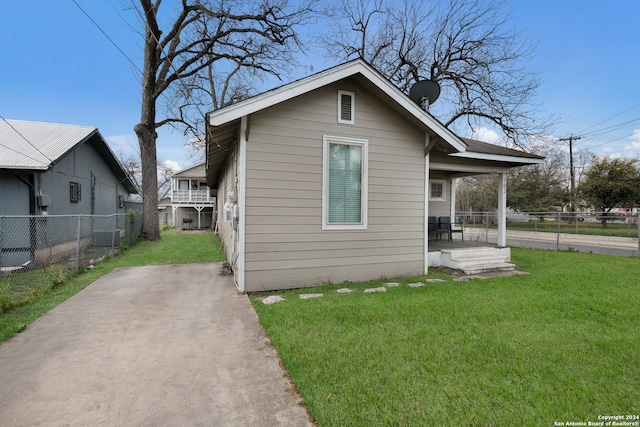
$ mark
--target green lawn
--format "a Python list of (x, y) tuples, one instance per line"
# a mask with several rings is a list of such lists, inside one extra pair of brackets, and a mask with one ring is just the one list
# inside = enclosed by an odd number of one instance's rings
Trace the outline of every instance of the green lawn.
[(81, 270), (77, 272), (68, 270), (67, 265), (56, 265), (19, 274), (0, 276), (0, 342), (24, 329), (27, 325), (90, 284), (103, 275), (118, 267), (209, 262), (217, 262), (225, 259), (224, 253), (220, 251), (220, 240), (213, 232), (181, 232), (177, 229), (167, 229), (162, 232), (162, 239), (156, 242), (142, 241), (90, 269)]
[[(303, 396), (311, 415), (323, 426), (522, 425), (553, 425), (554, 421), (597, 421), (597, 415), (637, 414), (640, 409), (640, 259), (589, 254), (512, 249), (514, 263), (531, 275), (456, 283), (447, 276), (435, 271), (429, 277), (445, 277), (448, 281), (411, 289), (405, 284), (425, 278), (402, 280), (403, 285), (383, 293), (362, 293), (363, 288), (380, 286), (385, 281), (347, 285), (357, 291), (351, 295), (334, 292), (345, 284), (312, 289), (281, 292), (287, 301), (269, 305), (261, 304), (258, 294), (251, 297), (257, 312), (288, 371)], [(298, 293), (324, 292), (324, 298), (299, 300)]]

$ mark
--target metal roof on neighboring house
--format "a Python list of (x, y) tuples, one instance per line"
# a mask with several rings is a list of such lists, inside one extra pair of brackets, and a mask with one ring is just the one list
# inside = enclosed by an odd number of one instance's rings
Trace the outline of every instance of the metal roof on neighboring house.
[(96, 127), (83, 126), (1, 119), (0, 124), (0, 170), (46, 171), (78, 144), (86, 142), (93, 146), (108, 164), (114, 173), (131, 194), (137, 194), (138, 190)]

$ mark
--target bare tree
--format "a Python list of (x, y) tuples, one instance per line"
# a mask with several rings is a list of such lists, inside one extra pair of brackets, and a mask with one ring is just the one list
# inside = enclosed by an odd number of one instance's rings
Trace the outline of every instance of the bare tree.
[(416, 81), (427, 79), (437, 82), (441, 87), (441, 98), (429, 111), (449, 127), (469, 126), (472, 130), (485, 125), (500, 130), (508, 141), (516, 145), (529, 145), (524, 141), (549, 131), (550, 119), (539, 119), (535, 97), (540, 81), (527, 65), (534, 54), (536, 45), (527, 41), (509, 25), (509, 17), (505, 2), (498, 0), (453, 0), (431, 3), (408, 0), (400, 3), (395, 0), (343, 0), (335, 15), (339, 25), (337, 30), (325, 37), (325, 43), (331, 55), (339, 59), (363, 58), (406, 93)]
[[(137, 188), (142, 188), (142, 168), (139, 153), (133, 154), (134, 153), (126, 154), (120, 153), (118, 157), (124, 169), (133, 181)], [(169, 164), (161, 161), (157, 161), (156, 172), (157, 170), (157, 195), (158, 201), (165, 197), (166, 197), (171, 189), (171, 176), (178, 170)]]
[[(289, 8), (286, 0), (262, 0), (239, 2), (227, 2), (223, 0), (181, 0), (172, 19), (163, 27), (164, 20), (157, 19), (162, 0), (139, 0), (143, 20), (145, 25), (142, 79), (141, 121), (134, 128), (139, 140), (142, 170), (142, 189), (144, 201), (143, 220), (143, 236), (150, 241), (160, 239), (157, 211), (157, 176), (156, 129), (168, 124), (180, 127), (196, 136), (202, 134), (198, 127), (204, 120), (202, 110), (198, 121), (194, 122), (188, 112), (189, 108), (198, 106), (197, 98), (194, 94), (194, 89), (183, 83), (203, 72), (231, 73), (235, 66), (258, 73), (266, 73), (279, 77), (278, 59), (287, 60), (286, 52), (300, 43), (294, 28), (305, 22), (311, 11), (314, 0), (298, 4), (293, 9)], [(173, 98), (166, 97), (172, 105), (165, 109), (165, 117), (158, 121), (157, 114), (159, 97), (169, 94), (170, 90), (177, 90), (187, 102), (178, 104)]]

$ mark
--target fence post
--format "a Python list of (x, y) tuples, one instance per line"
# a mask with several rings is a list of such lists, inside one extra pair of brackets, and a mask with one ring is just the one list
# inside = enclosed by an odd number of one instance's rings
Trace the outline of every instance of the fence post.
[(81, 233), (81, 216), (78, 216), (77, 237), (76, 253), (76, 257), (75, 270), (77, 270), (79, 266), (80, 260), (80, 253)]
[(112, 239), (111, 251), (112, 255), (115, 249), (115, 238), (117, 227), (117, 214), (114, 214), (112, 217), (113, 221), (112, 234), (111, 232)]
[(556, 250), (559, 251), (560, 249), (559, 242), (560, 244), (560, 240), (561, 222), (561, 214), (559, 211), (557, 214), (557, 235)]
[(490, 213), (488, 212), (486, 212), (485, 229), (485, 243), (487, 243), (489, 242), (488, 238), (489, 224), (489, 217)]
[[(638, 210), (638, 212), (636, 216), (637, 217), (636, 219), (638, 231), (637, 237), (638, 245), (638, 257), (640, 257), (640, 210)], [(0, 242), (0, 249), (1, 247), (1, 240)]]

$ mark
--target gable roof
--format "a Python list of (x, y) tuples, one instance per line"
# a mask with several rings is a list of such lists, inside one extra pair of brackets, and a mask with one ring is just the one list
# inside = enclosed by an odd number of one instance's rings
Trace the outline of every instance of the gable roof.
[(115, 175), (123, 184), (129, 193), (137, 194), (138, 190), (97, 129), (92, 127), (2, 119), (0, 123), (0, 170), (47, 171), (78, 144), (86, 142), (96, 149), (109, 166)]
[(197, 164), (188, 168), (183, 169), (173, 174), (172, 177), (196, 178), (204, 178), (206, 174), (205, 169), (205, 162)]
[(210, 185), (215, 184), (230, 146), (237, 132), (240, 118), (289, 100), (321, 87), (337, 82), (346, 78), (353, 78), (387, 105), (428, 134), (451, 152), (465, 152), (466, 143), (442, 124), (433, 116), (423, 110), (406, 95), (362, 59), (356, 59), (263, 93), (207, 114), (207, 179)]

